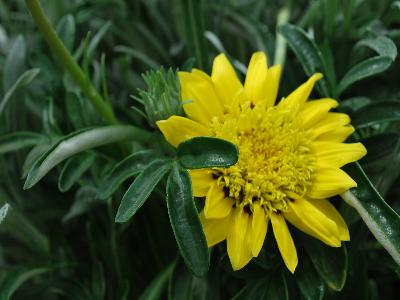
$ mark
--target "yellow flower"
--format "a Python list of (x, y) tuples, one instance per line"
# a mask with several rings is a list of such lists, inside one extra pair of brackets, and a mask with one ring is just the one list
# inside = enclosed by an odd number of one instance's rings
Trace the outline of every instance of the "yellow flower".
[(211, 77), (199, 70), (193, 69), (191, 73), (180, 71), (181, 96), (186, 117), (173, 116), (166, 120), (158, 121), (158, 126), (169, 143), (175, 147), (185, 140), (198, 136), (214, 136), (228, 140), (236, 144), (239, 150), (239, 160), (235, 165), (228, 168), (203, 169), (190, 171), (193, 184), (194, 197), (205, 197), (205, 205), (200, 217), (209, 247), (226, 240), (228, 253), (233, 269), (241, 269), (254, 257), (258, 256), (264, 242), (269, 221), (281, 255), (288, 269), (293, 273), (298, 263), (297, 252), (286, 221), (308, 234), (333, 247), (341, 247), (341, 242), (350, 240), (347, 225), (336, 209), (327, 199), (356, 186), (355, 182), (340, 168), (347, 163), (356, 161), (366, 154), (366, 150), (361, 143), (346, 144), (342, 142), (354, 131), (347, 114), (330, 112), (331, 108), (337, 107), (337, 101), (327, 98), (308, 101), (314, 84), (323, 76), (317, 72), (288, 96), (275, 105), (281, 73), (281, 66), (268, 67), (265, 53), (257, 52), (251, 58), (245, 82), (243, 86), (225, 55), (221, 54), (215, 57)]

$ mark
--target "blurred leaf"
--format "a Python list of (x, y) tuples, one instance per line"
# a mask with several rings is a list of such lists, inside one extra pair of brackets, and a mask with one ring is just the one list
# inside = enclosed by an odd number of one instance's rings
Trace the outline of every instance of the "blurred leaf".
[(67, 222), (74, 218), (83, 214), (87, 212), (94, 203), (96, 202), (97, 198), (97, 190), (95, 187), (88, 185), (81, 187), (76, 193), (74, 202), (71, 206), (68, 212), (67, 212), (62, 219), (63, 222)]
[(113, 49), (118, 53), (122, 53), (132, 57), (136, 59), (140, 62), (143, 63), (148, 67), (152, 69), (156, 69), (160, 68), (160, 64), (156, 61), (151, 58), (145, 53), (140, 51), (133, 48), (130, 48), (126, 46), (117, 46)]
[(284, 274), (280, 272), (276, 274), (273, 274), (270, 278), (268, 285), (268, 289), (266, 289), (264, 296), (265, 299), (274, 299), (285, 300), (289, 300), (288, 288)]
[(249, 300), (268, 299), (280, 299), (278, 298), (266, 298), (266, 292), (268, 289), (268, 279), (262, 279), (249, 283), (243, 288), (233, 297), (232, 296), (231, 300)]
[(74, 49), (76, 30), (76, 26), (74, 17), (70, 14), (68, 14), (61, 18), (56, 27), (56, 30), (58, 35), (63, 42), (67, 49), (68, 49), (71, 53)]
[(307, 255), (301, 255), (299, 259), (299, 264), (294, 275), (297, 284), (302, 294), (305, 299), (314, 300), (323, 300), (325, 292), (325, 287), (323, 282), (314, 268), (310, 260)]
[(24, 189), (29, 189), (48, 173), (52, 168), (64, 160), (78, 153), (100, 146), (126, 140), (141, 140), (143, 137), (143, 130), (133, 126), (123, 125), (113, 125), (94, 128), (84, 129), (77, 131), (66, 136), (61, 139), (49, 150), (36, 161), (29, 172), (24, 185)]
[(168, 289), (168, 300), (189, 300), (193, 299), (194, 290), (193, 283), (194, 285), (194, 280), (193, 276), (187, 269), (180, 259), (177, 259), (171, 276), (170, 277)]
[(0, 225), (6, 217), (10, 206), (8, 203), (4, 204), (0, 209)]
[(321, 242), (317, 240), (307, 236), (303, 236), (304, 242), (304, 246), (315, 268), (319, 275), (324, 281), (326, 285), (330, 288), (335, 291), (341, 291), (345, 285), (347, 274), (348, 261), (346, 248), (344, 244), (339, 248), (335, 248), (327, 246)]
[(118, 188), (121, 184), (129, 178), (134, 176), (141, 172), (150, 162), (156, 158), (156, 152), (152, 150), (144, 150), (136, 153), (132, 154), (124, 159), (114, 166), (112, 170), (108, 173), (102, 181), (99, 190), (98, 195), (100, 199), (106, 199), (110, 197)]
[(106, 34), (107, 32), (110, 28), (112, 24), (112, 22), (111, 21), (107, 21), (98, 31), (93, 37), (90, 41), (90, 42), (87, 48), (87, 58), (90, 62), (93, 56), (99, 45), (99, 44)]
[(11, 87), (5, 94), (3, 98), (0, 103), (0, 118), (5, 108), (9, 102), (15, 92), (21, 88), (25, 87), (27, 85), (38, 75), (39, 71), (39, 69), (32, 69), (25, 72), (20, 76), (18, 78), (15, 82)]
[(196, 137), (180, 143), (177, 150), (179, 163), (185, 168), (192, 169), (215, 167), (228, 167), (235, 164), (238, 160), (239, 152), (237, 147), (232, 143), (222, 139), (207, 137)]
[(363, 107), (372, 102), (372, 100), (366, 97), (351, 97), (353, 98), (349, 98), (342, 101), (340, 105), (340, 111), (347, 112), (345, 113), (351, 114)]
[(58, 183), (58, 187), (61, 192), (65, 192), (69, 190), (79, 179), (91, 166), (96, 159), (96, 155), (93, 153), (87, 152), (89, 153), (82, 153), (68, 159), (63, 167), (59, 177)]
[(162, 295), (164, 288), (167, 283), (170, 276), (173, 270), (173, 264), (169, 265), (154, 278), (147, 287), (141, 295), (138, 300), (154, 300), (163, 299)]
[(175, 163), (168, 177), (167, 188), (167, 203), (170, 220), (181, 255), (186, 265), (196, 276), (200, 277), (205, 275), (209, 268), (209, 253), (207, 243), (193, 198), (192, 187), (190, 176), (188, 172)]
[(80, 97), (77, 94), (72, 92), (68, 92), (66, 96), (66, 112), (68, 117), (72, 124), (74, 129), (78, 130), (87, 126), (88, 125), (86, 121), (85, 116), (88, 112), (83, 108), (83, 104)]
[(390, 38), (383, 36), (379, 36), (375, 38), (372, 38), (364, 39), (358, 42), (355, 47), (365, 46), (368, 47), (376, 52), (379, 56), (384, 57), (388, 57), (393, 61), (396, 59), (397, 55), (397, 48), (394, 42)]
[(20, 149), (33, 146), (39, 143), (44, 140), (44, 136), (40, 134), (32, 132), (15, 132), (1, 136), (0, 137), (0, 154), (4, 154), (10, 152), (16, 151)]
[(159, 159), (152, 162), (144, 169), (134, 181), (129, 188), (125, 193), (118, 209), (117, 214), (115, 218), (115, 222), (126, 222), (137, 212), (147, 199), (158, 183), (171, 168), (171, 159)]
[(377, 102), (373, 102), (364, 106), (357, 111), (352, 115), (352, 124), (359, 128), (362, 128), (393, 121), (400, 121), (400, 101), (379, 101)]
[(345, 74), (340, 82), (337, 87), (337, 94), (340, 95), (344, 91), (350, 86), (355, 83), (365, 78), (373, 76), (383, 72), (389, 68), (393, 62), (391, 58), (378, 56), (376, 57), (370, 58), (360, 63), (353, 67)]
[[(306, 74), (310, 76), (317, 72), (325, 73), (323, 61), (321, 52), (318, 48), (314, 41), (308, 36), (304, 30), (299, 27), (290, 24), (286, 24), (279, 28), (279, 32), (284, 36), (292, 50), (295, 54), (301, 63), (303, 67)], [(317, 86), (320, 90), (323, 96), (327, 96), (330, 94), (328, 90), (326, 80), (322, 78), (318, 83)]]
[(349, 205), (355, 208), (371, 232), (382, 246), (383, 246), (392, 257), (396, 263), (400, 265), (400, 217), (384, 200), (377, 191), (368, 178), (361, 167), (358, 163), (354, 163), (345, 167), (345, 169), (353, 179), (357, 182), (358, 186), (343, 194), (341, 196)]
[(16, 290), (24, 283), (28, 280), (32, 278), (47, 272), (51, 269), (42, 267), (38, 268), (28, 267), (20, 267), (8, 272), (8, 273), (6, 278), (0, 287), (0, 300), (10, 300)]
[(3, 75), (4, 73), (3, 84), (3, 91), (6, 91), (10, 89), (12, 85), (16, 82), (18, 77), (19, 77), (23, 71), (25, 66), (26, 52), (26, 44), (24, 39), (22, 35), (18, 35), (13, 45), (9, 51), (4, 64), (4, 68)]
[(196, 64), (198, 68), (207, 71), (209, 63), (208, 58), (208, 54), (205, 36), (204, 35), (203, 6), (203, 0), (180, 0), (181, 15), (183, 23), (183, 27), (185, 43), (189, 57), (196, 57)]

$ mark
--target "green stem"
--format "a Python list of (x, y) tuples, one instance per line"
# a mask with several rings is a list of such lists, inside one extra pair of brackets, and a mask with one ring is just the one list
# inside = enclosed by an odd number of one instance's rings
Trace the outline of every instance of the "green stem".
[[(286, 57), (286, 50), (287, 46), (286, 41), (282, 35), (278, 33), (277, 34), (275, 51), (274, 64), (277, 65), (281, 65), (283, 70)], [(277, 19), (277, 25), (276, 27), (277, 29), (288, 22), (290, 16), (290, 12), (288, 8), (284, 8), (279, 11)]]
[(102, 97), (76, 62), (69, 51), (68, 51), (50, 23), (39, 3), (38, 0), (25, 0), (27, 6), (32, 15), (33, 18), (42, 34), (57, 58), (59, 58), (64, 67), (86, 95), (96, 110), (106, 123), (110, 125), (117, 124), (118, 122), (111, 107)]

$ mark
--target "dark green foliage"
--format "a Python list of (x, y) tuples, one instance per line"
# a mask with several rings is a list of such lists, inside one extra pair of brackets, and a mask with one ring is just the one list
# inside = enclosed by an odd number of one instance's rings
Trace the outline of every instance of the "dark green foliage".
[[(230, 143), (216, 139), (198, 138), (182, 144), (177, 151), (168, 145), (157, 132), (155, 122), (175, 114), (183, 114), (179, 98), (179, 86), (175, 70), (198, 68), (210, 72), (212, 60), (218, 52), (226, 52), (241, 79), (245, 76), (247, 62), (254, 51), (261, 50), (267, 52), (270, 66), (282, 52), (276, 37), (279, 32), (289, 47), (283, 52), (284, 66), (278, 99), (285, 96), (314, 72), (325, 74), (311, 98), (334, 97), (342, 102), (337, 110), (349, 113), (356, 131), (350, 140), (363, 142), (369, 153), (358, 165), (348, 166), (347, 170), (360, 185), (353, 191), (360, 199), (358, 211), (363, 210), (378, 224), (377, 229), (399, 251), (399, 221), (395, 212), (400, 212), (400, 149), (399, 66), (396, 47), (400, 41), (399, 25), (400, 13), (399, 1), (387, 0), (250, 1), (140, 0), (40, 0), (41, 4), (60, 37), (106, 105), (111, 105), (121, 125), (107, 127), (88, 100), (88, 93), (83, 92), (48, 47), (33, 21), (23, 0), (0, 2), (0, 299), (82, 300), (105, 299), (399, 299), (399, 266), (370, 232), (357, 211), (339, 199), (331, 199), (345, 218), (351, 232), (351, 241), (339, 249), (330, 248), (291, 227), (300, 262), (294, 276), (285, 269), (270, 229), (260, 256), (242, 270), (235, 272), (231, 269), (224, 242), (208, 251), (195, 206), (204, 204), (204, 199), (192, 199), (190, 178), (184, 168), (228, 166), (237, 160), (237, 150)], [(289, 12), (288, 24), (277, 26), (278, 13)]]

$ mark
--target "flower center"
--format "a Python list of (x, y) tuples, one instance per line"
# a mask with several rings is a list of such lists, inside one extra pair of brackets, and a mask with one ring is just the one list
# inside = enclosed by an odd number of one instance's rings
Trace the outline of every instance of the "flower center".
[(241, 105), (241, 110), (235, 114), (226, 114), (224, 120), (214, 119), (212, 128), (216, 137), (224, 138), (236, 144), (239, 149), (239, 160), (235, 165), (228, 168), (214, 168), (214, 176), (218, 178), (218, 183), (225, 191), (227, 197), (231, 198), (234, 206), (239, 207), (244, 207), (247, 212), (253, 212), (253, 205), (257, 200), (267, 210), (276, 212), (286, 210), (288, 201), (304, 195), (311, 184), (310, 180), (314, 167), (314, 159), (309, 146), (311, 141), (308, 135), (302, 128), (298, 118), (290, 111), (277, 107), (265, 108), (261, 106), (253, 106), (249, 103)]

